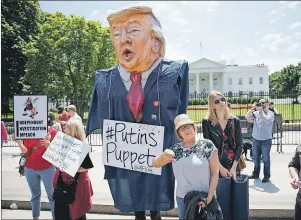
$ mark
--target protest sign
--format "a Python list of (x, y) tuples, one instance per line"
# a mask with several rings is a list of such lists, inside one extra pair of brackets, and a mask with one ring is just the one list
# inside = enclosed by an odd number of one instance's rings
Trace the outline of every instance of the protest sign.
[(65, 134), (59, 131), (45, 152), (43, 158), (61, 170), (74, 177), (77, 171), (81, 165), (84, 159), (90, 150), (90, 145), (75, 138)]
[(164, 131), (164, 127), (160, 126), (141, 124), (110, 120), (104, 120), (103, 129), (103, 147), (102, 160), (104, 165), (106, 165), (135, 171), (148, 173), (157, 175), (161, 175), (161, 168), (155, 168), (151, 166), (153, 159), (163, 151)]
[(14, 97), (14, 129), (15, 139), (40, 139), (45, 138), (48, 132), (47, 124), (48, 114), (48, 101), (47, 96), (39, 95), (32, 95), (24, 96), (18, 95)]

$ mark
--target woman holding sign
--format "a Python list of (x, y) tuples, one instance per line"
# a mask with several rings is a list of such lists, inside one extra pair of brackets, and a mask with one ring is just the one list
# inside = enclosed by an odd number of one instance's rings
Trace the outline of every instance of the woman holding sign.
[[(92, 206), (92, 202), (93, 190), (90, 179), (88, 173), (89, 169), (93, 168), (93, 164), (90, 158), (88, 153), (77, 172), (74, 178), (65, 172), (58, 169), (56, 170), (55, 175), (53, 179), (53, 184), (55, 188), (57, 184), (70, 185), (74, 180), (78, 180), (74, 182), (76, 182), (74, 194), (75, 194), (74, 201), (70, 204), (66, 201), (60, 201), (55, 198), (55, 220), (86, 220), (86, 213), (90, 210)], [(83, 126), (80, 121), (74, 120), (69, 120), (66, 126), (64, 131), (66, 134), (84, 142), (85, 140), (85, 134)], [(61, 177), (64, 183), (59, 183)]]
[[(184, 219), (185, 214), (184, 205), (184, 198), (189, 192), (194, 191), (203, 192), (207, 194), (207, 198), (205, 198), (205, 202), (202, 201), (197, 204), (203, 208), (208, 205), (215, 204), (217, 208), (213, 211), (216, 213), (210, 213), (214, 216), (220, 216), (222, 215), (218, 204), (214, 196), (218, 180), (219, 169), (218, 166), (219, 165), (217, 153), (217, 149), (211, 141), (206, 139), (202, 139), (196, 140), (196, 126), (187, 114), (181, 114), (176, 117), (174, 121), (177, 135), (182, 142), (175, 144), (171, 148), (166, 150), (154, 159), (152, 165), (155, 167), (161, 167), (173, 161), (173, 170), (177, 183), (176, 197), (178, 208), (179, 219)], [(217, 217), (212, 219), (218, 219)]]
[(13, 140), (17, 143), (21, 151), (27, 159), (24, 166), (24, 174), (28, 183), (31, 193), (32, 198), (31, 199), (32, 215), (34, 220), (38, 220), (40, 215), (41, 197), (41, 179), (45, 187), (49, 201), (53, 217), (54, 215), (54, 201), (52, 198), (53, 190), (52, 181), (55, 171), (55, 167), (50, 163), (44, 159), (42, 157), (46, 150), (47, 146), (45, 143), (50, 143), (55, 136), (56, 132), (54, 128), (49, 128), (47, 137), (43, 140), (32, 139), (28, 140), (15, 140), (13, 135)]

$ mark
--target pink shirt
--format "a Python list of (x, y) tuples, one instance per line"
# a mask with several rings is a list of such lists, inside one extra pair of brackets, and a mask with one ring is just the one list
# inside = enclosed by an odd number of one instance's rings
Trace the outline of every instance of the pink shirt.
[(3, 140), (7, 140), (8, 136), (7, 138), (7, 131), (3, 122), (1, 120), (1, 139)]
[[(69, 206), (69, 211), (71, 219), (73, 220), (77, 219), (81, 217), (89, 211), (92, 207), (92, 197), (94, 193), (93, 190), (92, 186), (88, 173), (88, 171), (84, 172), (81, 172), (78, 178), (78, 181), (76, 189), (75, 197), (75, 201), (71, 204)], [(74, 179), (73, 177), (64, 172), (62, 172), (63, 177), (63, 181), (66, 183)], [(58, 178), (59, 174), (59, 169), (57, 169), (54, 176), (53, 181), (53, 182), (54, 187), (57, 183)]]

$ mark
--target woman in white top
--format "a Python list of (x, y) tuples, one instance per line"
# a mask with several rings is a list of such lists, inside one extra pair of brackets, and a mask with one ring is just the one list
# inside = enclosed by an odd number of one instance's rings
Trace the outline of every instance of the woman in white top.
[[(153, 160), (152, 166), (157, 167), (161, 167), (173, 161), (173, 171), (177, 182), (176, 197), (178, 208), (179, 219), (184, 219), (184, 198), (187, 193), (194, 190), (199, 191), (203, 191), (208, 193), (207, 204), (211, 202), (215, 193), (219, 175), (219, 164), (217, 152), (217, 149), (211, 141), (206, 139), (202, 139), (196, 140), (196, 126), (187, 114), (181, 114), (176, 117), (174, 121), (177, 136), (182, 142), (176, 144), (162, 153)], [(205, 207), (205, 203), (200, 202), (199, 206)]]

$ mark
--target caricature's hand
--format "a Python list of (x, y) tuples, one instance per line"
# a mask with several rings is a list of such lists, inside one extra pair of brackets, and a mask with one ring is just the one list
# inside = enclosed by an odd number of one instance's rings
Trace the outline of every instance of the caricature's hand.
[(291, 186), (295, 189), (298, 189), (299, 188), (298, 184), (299, 180), (298, 178), (292, 178), (291, 183), (290, 181)]

